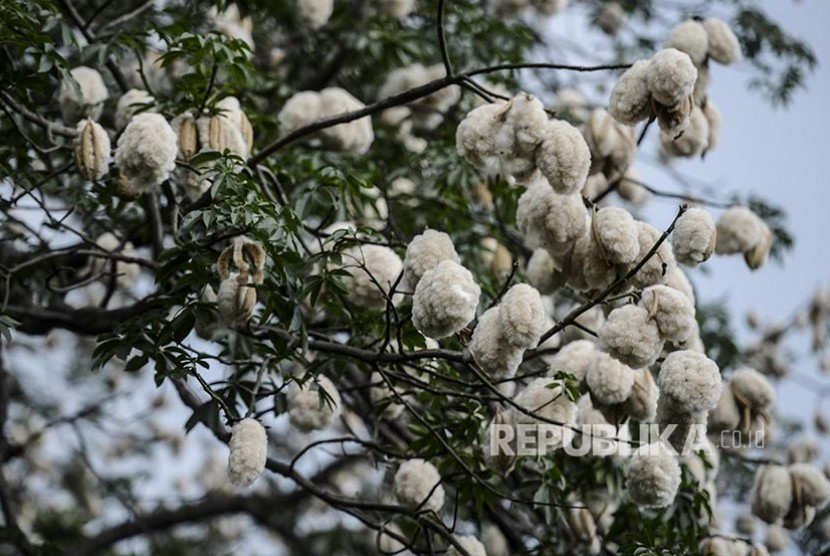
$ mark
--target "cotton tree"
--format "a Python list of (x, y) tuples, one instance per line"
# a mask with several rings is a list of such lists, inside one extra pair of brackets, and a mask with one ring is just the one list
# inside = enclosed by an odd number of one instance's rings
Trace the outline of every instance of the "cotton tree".
[[(811, 50), (749, 2), (620, 2), (548, 0), (292, 0), (284, 2), (111, 2), (6, 0), (0, 13), (2, 163), (0, 271), (1, 545), (3, 554), (617, 554), (763, 554), (796, 545), (807, 554), (826, 549), (830, 532), (830, 483), (818, 466), (819, 448), (794, 431), (828, 432), (823, 413), (810, 424), (778, 420), (776, 390), (796, 366), (827, 364), (824, 354), (830, 293), (819, 290), (781, 324), (749, 317), (758, 338), (743, 346), (732, 333), (731, 315), (695, 293), (693, 283), (714, 256), (744, 257), (747, 282), (773, 262), (781, 264), (791, 243), (782, 210), (751, 194), (735, 175), (733, 191), (717, 195), (687, 187), (678, 171), (660, 184), (639, 177), (638, 162), (656, 152), (666, 169), (683, 157), (704, 164), (728, 124), (708, 86), (725, 72), (750, 69), (748, 86), (774, 105), (787, 104), (816, 62)], [(647, 222), (645, 209), (654, 197), (678, 201), (672, 220)], [(788, 346), (809, 340), (809, 354), (793, 362)], [(576, 40), (554, 25), (590, 29)]]

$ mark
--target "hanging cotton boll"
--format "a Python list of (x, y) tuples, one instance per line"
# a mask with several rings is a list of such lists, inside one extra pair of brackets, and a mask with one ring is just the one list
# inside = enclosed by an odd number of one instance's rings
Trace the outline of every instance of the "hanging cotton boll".
[(629, 367), (605, 353), (597, 351), (593, 361), (586, 374), (586, 382), (592, 396), (596, 403), (606, 406), (619, 404), (625, 401), (631, 394), (634, 382), (634, 371)]
[(103, 79), (97, 70), (84, 66), (79, 66), (70, 70), (70, 76), (61, 81), (58, 97), (58, 101), (64, 122), (68, 124), (72, 124), (85, 117), (89, 117), (96, 121), (100, 116), (103, 108), (103, 103), (108, 99), (109, 94)]
[(626, 13), (619, 3), (613, 1), (603, 3), (596, 21), (598, 27), (605, 33), (612, 36), (615, 36), (624, 23), (626, 18)]
[(657, 326), (650, 317), (647, 310), (635, 305), (627, 305), (613, 310), (608, 316), (598, 333), (600, 349), (616, 359), (634, 369), (642, 368), (652, 364), (656, 360), (662, 349), (663, 342)]
[(602, 252), (607, 261), (614, 264), (629, 264), (635, 262), (639, 251), (638, 231), (635, 221), (628, 211), (618, 207), (605, 207), (598, 210), (594, 215), (592, 226), (594, 237), (602, 248)]
[(549, 369), (548, 374), (552, 376), (559, 371), (563, 371), (569, 373), (580, 383), (584, 382), (589, 371), (594, 362), (597, 352), (595, 343), (589, 340), (575, 340), (565, 345), (552, 357), (548, 366)]
[(543, 128), (543, 140), (535, 154), (535, 163), (555, 192), (565, 195), (579, 192), (586, 181), (591, 163), (591, 152), (584, 138), (577, 128), (562, 120), (548, 120)]
[(526, 284), (516, 284), (509, 289), (502, 298), (499, 304), (499, 321), (504, 339), (513, 346), (522, 349), (530, 349), (537, 345), (545, 327), (547, 315), (539, 292), (534, 288)]
[(750, 537), (754, 536), (757, 529), (757, 520), (752, 514), (744, 513), (737, 516), (735, 520), (735, 529), (737, 533)]
[(574, 432), (571, 427), (558, 426), (550, 422), (572, 425), (576, 424), (576, 405), (570, 400), (562, 387), (558, 382), (548, 378), (537, 378), (530, 382), (514, 399), (514, 403), (523, 408), (525, 412), (517, 410), (515, 417), (518, 424), (534, 424), (543, 425), (529, 435), (535, 439), (535, 446), (539, 454), (543, 454), (548, 450), (554, 450), (569, 444), (573, 438)]
[(557, 265), (562, 267), (562, 273), (566, 280), (566, 285), (575, 291), (588, 293), (605, 289), (613, 282), (616, 276), (615, 268), (606, 258), (602, 248), (591, 233), (587, 233), (576, 241), (571, 251), (565, 255)]
[(583, 121), (587, 119), (588, 115), (588, 100), (580, 90), (572, 88), (567, 88), (557, 91), (555, 100), (554, 108), (560, 119), (564, 119), (570, 121)]
[(286, 395), (290, 423), (299, 430), (306, 432), (322, 429), (331, 424), (341, 413), (342, 402), (339, 391), (332, 381), (323, 375), (317, 375), (316, 380), (310, 379), (301, 386), (298, 382), (292, 382)]
[(245, 42), (253, 52), (255, 46), (252, 35), (253, 27), (253, 22), (251, 17), (242, 18), (237, 5), (231, 2), (223, 12), (219, 13), (216, 8), (212, 6), (208, 12), (207, 16), (214, 29), (221, 32), (230, 37)]
[(715, 408), (710, 411), (708, 417), (708, 421), (709, 431), (715, 433), (738, 430), (741, 420), (741, 413), (731, 389), (732, 388), (723, 388), (721, 395)]
[(317, 29), (325, 25), (329, 20), (333, 12), (333, 0), (298, 0), (298, 9), (301, 18), (309, 24), (313, 29)]
[(718, 145), (722, 127), (722, 113), (712, 100), (707, 100), (702, 110), (708, 124), (708, 130), (707, 147), (704, 154), (712, 150)]
[(404, 262), (404, 276), (403, 281), (410, 290), (414, 291), (424, 273), (446, 260), (458, 263), (460, 260), (450, 236), (444, 232), (428, 229), (421, 234), (415, 236), (407, 247)]
[(699, 548), (700, 553), (705, 555), (726, 556), (747, 556), (747, 545), (743, 540), (720, 537), (709, 537), (700, 542)]
[(744, 259), (747, 265), (751, 270), (755, 270), (762, 266), (766, 261), (771, 251), (773, 240), (773, 231), (765, 224), (761, 231), (761, 240), (749, 251), (744, 253)]
[(622, 171), (630, 164), (634, 157), (637, 145), (633, 128), (619, 123), (605, 109), (597, 108), (592, 111), (583, 133), (591, 154), (591, 172), (601, 171), (610, 176)]
[(289, 98), (283, 106), (277, 117), (282, 134), (286, 135), (320, 118), (322, 110), (320, 96), (318, 92), (314, 91), (302, 91), (296, 93)]
[[(407, 117), (412, 117), (415, 127), (422, 129), (435, 129), (443, 120), (443, 113), (459, 101), (461, 90), (456, 86), (450, 86), (411, 103), (405, 107), (399, 107), (388, 110), (383, 113), (382, 118), (390, 124), (398, 124)], [(377, 97), (381, 100), (421, 86), (444, 76), (445, 70), (443, 63), (427, 67), (417, 63), (405, 67), (396, 69), (389, 73), (379, 91)]]
[(708, 36), (708, 53), (710, 58), (723, 65), (728, 65), (738, 62), (742, 60), (742, 54), (740, 44), (737, 38), (727, 23), (717, 18), (707, 18), (702, 22)]
[(767, 529), (767, 533), (764, 541), (765, 545), (771, 552), (776, 553), (785, 551), (790, 543), (789, 532), (780, 525), (776, 524), (772, 524)]
[(526, 265), (525, 272), (529, 284), (536, 288), (541, 294), (548, 295), (553, 293), (558, 289), (555, 276), (556, 270), (554, 262), (549, 253), (545, 249), (539, 248), (534, 250)]
[(775, 390), (767, 378), (756, 370), (748, 367), (744, 367), (735, 371), (730, 382), (731, 389), (739, 403), (748, 407), (756, 412), (766, 410), (770, 408), (774, 405), (776, 397)]
[(789, 472), (792, 478), (798, 483), (801, 490), (800, 494), (800, 498), (803, 505), (811, 506), (822, 508), (830, 498), (830, 480), (827, 479), (818, 468), (808, 463), (796, 463), (789, 466)]
[(452, 335), (464, 328), (475, 316), (481, 290), (470, 271), (454, 261), (446, 260), (424, 274), (415, 289), (413, 300), (412, 320), (415, 327), (425, 335), (434, 339), (439, 339)]
[(690, 114), (688, 123), (682, 135), (675, 137), (665, 132), (661, 132), (661, 142), (663, 153), (670, 157), (694, 157), (700, 155), (705, 152), (708, 147), (709, 130), (707, 118), (701, 109), (695, 106)]
[(672, 237), (673, 250), (677, 261), (685, 265), (694, 266), (709, 259), (715, 247), (717, 236), (715, 221), (707, 210), (697, 207), (691, 207), (684, 212), (676, 222)]
[(245, 159), (248, 157), (248, 150), (243, 137), (238, 127), (227, 117), (223, 115), (217, 115), (209, 117), (201, 117), (196, 120), (196, 126), (198, 133), (199, 144), (206, 148), (222, 153), (228, 151)]
[(657, 285), (646, 288), (643, 292), (639, 305), (649, 311), (657, 325), (664, 340), (671, 342), (676, 345), (682, 345), (690, 338), (695, 331), (696, 322), (695, 317), (695, 308), (692, 303), (682, 292), (664, 285)]
[(236, 423), (233, 427), (229, 444), (230, 452), (227, 471), (230, 482), (237, 487), (248, 487), (260, 476), (265, 467), (267, 451), (267, 435), (263, 426), (256, 420), (252, 418), (246, 418)]
[(239, 132), (246, 147), (245, 153), (242, 157), (247, 157), (253, 146), (253, 130), (250, 122), (247, 116), (243, 110), (239, 101), (235, 96), (228, 96), (216, 103), (216, 108), (220, 110), (220, 115), (231, 123)]
[(516, 215), (517, 224), (526, 241), (531, 248), (543, 247), (554, 253), (563, 253), (571, 248), (574, 242), (584, 234), (588, 227), (588, 213), (580, 195), (560, 195), (554, 192), (545, 180), (539, 180), (530, 185), (519, 199)]
[(111, 159), (111, 147), (109, 137), (104, 128), (90, 118), (79, 122), (76, 128), (77, 134), (74, 140), (74, 156), (76, 165), (82, 177), (91, 181), (102, 179), (108, 172)]
[(495, 276), (501, 276), (510, 273), (513, 267), (513, 257), (509, 250), (502, 244), (492, 237), (482, 238), (480, 245), (481, 250), (479, 254), (479, 258), (482, 266), (487, 267)]
[(504, 107), (501, 116), (503, 124), (497, 131), (495, 141), (497, 148), (505, 158), (531, 154), (539, 145), (543, 139), (548, 118), (544, 106), (540, 100), (531, 94), (520, 92), (513, 97)]
[[(396, 282), (403, 269), (403, 264), (399, 256), (389, 247), (377, 245), (363, 245), (358, 247), (351, 248), (342, 254), (343, 268), (350, 274), (343, 279), (348, 299), (356, 305), (377, 311), (385, 309), (392, 287)], [(397, 301), (397, 295), (392, 301)]]
[(402, 20), (405, 18), (416, 9), (416, 0), (374, 0), (374, 2), (381, 11), (397, 19)]
[(745, 253), (750, 251), (763, 241), (767, 226), (762, 219), (746, 207), (735, 206), (728, 209), (721, 215), (717, 223), (717, 236), (716, 253), (721, 254)]
[(699, 67), (704, 63), (708, 55), (709, 45), (707, 30), (701, 22), (694, 20), (686, 20), (673, 28), (670, 32), (666, 44), (666, 48), (673, 48), (688, 54), (694, 64)]
[[(374, 139), (374, 135), (370, 115), (347, 123), (328, 128), (322, 131), (322, 135), (329, 146), (338, 150), (359, 154), (365, 154), (369, 149)], [(336, 87), (332, 87), (321, 90), (320, 95), (321, 118), (328, 118), (363, 109), (365, 105), (344, 89)]]
[(754, 515), (767, 523), (773, 524), (784, 517), (789, 511), (793, 498), (792, 482), (787, 468), (779, 465), (761, 465), (756, 471), (751, 498), (751, 508)]
[(630, 395), (624, 403), (623, 408), (624, 412), (632, 419), (642, 423), (649, 422), (653, 422), (656, 416), (657, 404), (660, 392), (651, 372), (648, 368), (634, 370), (634, 381)]
[[(655, 252), (632, 278), (631, 283), (635, 288), (643, 288), (657, 284), (665, 283), (667, 274), (676, 264), (674, 255), (669, 241), (663, 241)], [(640, 250), (636, 260), (637, 264), (647, 256), (660, 239), (661, 233), (656, 228), (642, 221), (636, 221), (638, 229), (638, 238)]]
[(133, 188), (142, 192), (159, 185), (169, 178), (171, 173), (175, 168), (175, 161), (178, 150), (178, 137), (161, 114), (141, 113), (132, 118), (119, 139), (115, 155), (115, 163)]
[(524, 350), (514, 347), (504, 339), (501, 329), (498, 307), (491, 307), (479, 319), (470, 341), (469, 348), (471, 354), (477, 363), (495, 379), (508, 378), (514, 375), (522, 361)]
[[(585, 183), (582, 188), (581, 195), (587, 199), (592, 200), (607, 190), (608, 186), (608, 180), (602, 172), (596, 172), (588, 176)], [(602, 199), (597, 203), (601, 205), (605, 203), (605, 199)]]
[(639, 60), (624, 72), (611, 91), (608, 110), (614, 119), (625, 125), (634, 125), (648, 118), (651, 113), (651, 96), (648, 83), (651, 65), (651, 60)]
[(251, 275), (255, 284), (262, 284), (264, 280), (264, 268), (267, 255), (261, 243), (244, 235), (238, 235), (233, 238), (230, 245), (223, 250), (217, 260), (217, 271), (221, 278), (227, 278), (231, 271), (244, 272)]
[(667, 273), (665, 279), (665, 285), (668, 287), (678, 291), (684, 295), (688, 299), (692, 306), (695, 306), (696, 300), (694, 289), (686, 274), (683, 269), (678, 266), (673, 266)]
[[(489, 556), (484, 545), (479, 540), (473, 536), (469, 535), (464, 536), (460, 535), (454, 535), (454, 539), (461, 545), (469, 556)], [(462, 553), (451, 544), (446, 552), (446, 556), (461, 556)]]
[(685, 413), (708, 412), (716, 407), (720, 398), (723, 386), (719, 370), (716, 363), (702, 354), (687, 350), (670, 353), (662, 363), (657, 380), (662, 396), (669, 396), (676, 411)]
[(434, 465), (421, 459), (412, 459), (401, 464), (394, 477), (394, 492), (399, 503), (413, 510), (439, 512), (444, 504), (445, 492), (441, 482), (441, 477)]
[(244, 325), (251, 319), (257, 300), (256, 287), (250, 284), (248, 274), (232, 272), (228, 277), (222, 280), (217, 295), (217, 307), (222, 325), (230, 327), (239, 327)]
[(626, 481), (629, 498), (637, 505), (643, 507), (667, 507), (673, 502), (681, 481), (681, 471), (676, 453), (669, 447), (660, 441), (642, 446), (635, 451), (628, 463), (626, 470)]
[(643, 181), (636, 169), (630, 166), (619, 180), (617, 187), (617, 192), (620, 197), (634, 206), (638, 208), (642, 206), (648, 201), (651, 196), (651, 192), (643, 186)]
[(495, 142), (496, 135), (502, 125), (506, 103), (493, 103), (478, 107), (469, 112), (460, 123), (456, 131), (456, 150), (459, 155), (487, 175), (496, 175), (500, 169), (500, 160)]
[(380, 408), (384, 417), (391, 419), (397, 418), (403, 411), (405, 406), (397, 402), (397, 399), (393, 391), (388, 385), (379, 372), (374, 372), (371, 376), (370, 398), (373, 406)]
[[(135, 113), (140, 110), (155, 112), (154, 105), (155, 101), (154, 97), (145, 91), (140, 89), (130, 89), (119, 98), (116, 108), (115, 117), (114, 117), (116, 129), (123, 129)], [(146, 107), (149, 103), (150, 107)]]
[(482, 528), (481, 538), (482, 542), (487, 548), (487, 556), (509, 556), (510, 550), (508, 542), (506, 538), (499, 528), (495, 524), (488, 523)]
[(656, 101), (666, 107), (675, 107), (685, 100), (692, 96), (698, 72), (689, 55), (674, 48), (666, 48), (653, 55), (647, 75), (648, 89)]

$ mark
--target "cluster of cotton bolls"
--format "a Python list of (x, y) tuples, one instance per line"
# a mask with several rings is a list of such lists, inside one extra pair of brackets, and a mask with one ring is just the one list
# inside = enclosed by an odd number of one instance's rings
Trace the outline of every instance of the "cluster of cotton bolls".
[(265, 251), (260, 243), (244, 236), (236, 236), (227, 248), (223, 250), (217, 261), (217, 271), (221, 279), (219, 289), (216, 295), (216, 302), (221, 324), (230, 327), (236, 327), (243, 326), (251, 317), (257, 301), (256, 285), (262, 284), (264, 280), (264, 268), (266, 257)]
[(394, 476), (393, 486), (395, 495), (399, 503), (411, 509), (417, 509), (421, 511), (428, 511), (439, 512), (444, 504), (445, 492), (441, 484), (442, 478), (434, 465), (422, 459), (411, 459), (401, 464)]
[(256, 420), (252, 418), (246, 418), (237, 422), (233, 427), (229, 444), (230, 452), (227, 467), (228, 478), (233, 485), (239, 487), (248, 487), (259, 477), (265, 468), (267, 452), (267, 434), (263, 426)]
[(709, 432), (713, 434), (719, 434), (724, 431), (739, 431), (753, 442), (757, 439), (764, 440), (768, 435), (772, 425), (772, 418), (770, 412), (775, 402), (775, 391), (772, 385), (766, 377), (755, 369), (748, 367), (743, 367), (735, 371), (723, 392), (717, 406), (709, 413)]
[(507, 17), (518, 17), (531, 10), (543, 16), (552, 16), (567, 8), (568, 0), (487, 0), (487, 7), (495, 14)]
[(540, 173), (556, 193), (563, 195), (577, 195), (584, 183), (590, 166), (590, 151), (582, 136), (576, 128), (563, 120), (549, 119), (541, 102), (535, 96), (525, 93), (520, 93), (507, 102), (486, 104), (472, 110), (458, 126), (456, 134), (456, 147), (459, 155), (488, 175), (501, 174), (522, 183), (537, 182)]
[(715, 252), (719, 254), (743, 254), (746, 264), (750, 269), (755, 270), (765, 263), (771, 250), (773, 239), (773, 232), (762, 219), (749, 209), (745, 207), (736, 206), (728, 209), (719, 217), (717, 224), (717, 240), (715, 248)]
[[(336, 87), (330, 87), (319, 91), (303, 91), (295, 93), (284, 105), (278, 115), (278, 119), (282, 133), (287, 134), (312, 123), (362, 109), (366, 106), (344, 89)], [(366, 116), (349, 122), (326, 128), (316, 135), (314, 141), (321, 142), (327, 147), (332, 149), (359, 154), (366, 153), (375, 139), (370, 116)]]
[(464, 328), (468, 323), (474, 319), (481, 291), (471, 272), (459, 263), (459, 259), (451, 239), (446, 233), (427, 229), (423, 234), (418, 235), (408, 244), (403, 266), (404, 275), (403, 281), (413, 294), (413, 306), (412, 317), (414, 326), (427, 337), (434, 339), (441, 339), (452, 335)]
[(773, 464), (760, 466), (756, 472), (751, 496), (752, 500), (751, 506), (753, 514), (765, 522), (772, 524), (782, 524), (786, 529), (801, 530), (810, 525), (815, 517), (817, 511), (824, 507), (830, 499), (830, 482), (818, 468), (808, 463), (795, 463), (787, 467)]
[(334, 383), (324, 375), (318, 375), (301, 385), (297, 382), (292, 382), (288, 389), (286, 397), (288, 407), (289, 421), (292, 425), (301, 431), (306, 432), (322, 429), (333, 423), (341, 414), (342, 403), (339, 391)]

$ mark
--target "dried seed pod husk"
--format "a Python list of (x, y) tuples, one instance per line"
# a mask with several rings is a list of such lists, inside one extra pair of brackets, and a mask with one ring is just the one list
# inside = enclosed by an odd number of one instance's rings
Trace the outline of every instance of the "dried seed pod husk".
[(184, 116), (180, 124), (179, 131), (179, 149), (181, 154), (184, 159), (190, 159), (200, 148), (198, 135), (198, 131), (195, 118), (189, 114)]
[(107, 173), (110, 159), (110, 152), (111, 148), (109, 138), (105, 130), (97, 123), (90, 118), (88, 118), (77, 126), (79, 132), (74, 141), (74, 155), (76, 164), (82, 176), (89, 181), (100, 179)]

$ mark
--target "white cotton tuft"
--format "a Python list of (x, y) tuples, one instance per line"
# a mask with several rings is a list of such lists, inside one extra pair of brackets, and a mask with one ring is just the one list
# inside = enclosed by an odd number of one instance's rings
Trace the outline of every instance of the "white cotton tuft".
[(672, 237), (673, 250), (677, 261), (685, 265), (694, 266), (708, 260), (714, 250), (717, 236), (715, 221), (707, 210), (699, 207), (691, 207), (678, 219)]
[(661, 365), (657, 381), (660, 388), (661, 396), (666, 396), (673, 410), (682, 413), (708, 412), (717, 406), (722, 392), (723, 386), (719, 370), (716, 363), (702, 354), (688, 350), (672, 352), (665, 359)]
[(478, 107), (469, 112), (460, 123), (456, 131), (456, 149), (459, 155), (471, 164), (489, 175), (496, 175), (500, 168), (499, 156), (495, 144), (496, 134), (502, 124), (501, 115), (506, 105), (502, 103), (492, 103)]
[(552, 190), (545, 180), (539, 180), (530, 185), (519, 199), (516, 215), (517, 223), (528, 244), (534, 248), (543, 247), (554, 253), (564, 253), (584, 234), (588, 227), (588, 214), (580, 194), (560, 195)]
[[(449, 86), (426, 96), (403, 107), (398, 107), (385, 111), (381, 117), (385, 122), (392, 124), (400, 124), (405, 118), (410, 118), (414, 127), (427, 130), (434, 129), (443, 122), (445, 113), (460, 100), (461, 91), (458, 86)], [(408, 66), (391, 71), (387, 76), (377, 95), (379, 99), (387, 98), (426, 84), (445, 75), (445, 69), (442, 63), (426, 67), (419, 63)]]
[(115, 155), (115, 163), (135, 191), (142, 192), (159, 185), (169, 178), (171, 173), (175, 168), (175, 161), (178, 151), (178, 139), (175, 133), (162, 115), (153, 113), (141, 113), (132, 118), (119, 139)]
[(221, 281), (217, 296), (217, 308), (221, 322), (224, 326), (237, 327), (244, 325), (252, 316), (257, 300), (256, 287), (250, 284), (249, 275), (245, 273), (232, 272)]
[(532, 424), (545, 425), (536, 432), (536, 446), (542, 454), (546, 448), (554, 449), (567, 445), (573, 437), (574, 431), (570, 428), (555, 425), (545, 421), (550, 421), (567, 425), (572, 425), (576, 423), (576, 417), (577, 407), (569, 398), (559, 382), (549, 378), (535, 378), (514, 398), (514, 403), (532, 415), (514, 409), (517, 423), (522, 424)]
[(652, 195), (650, 191), (644, 186), (641, 177), (635, 168), (629, 166), (620, 180), (617, 188), (617, 192), (620, 197), (631, 204), (636, 207), (640, 207), (644, 205)]
[(688, 54), (695, 66), (702, 66), (708, 54), (709, 44), (707, 30), (701, 22), (694, 20), (687, 20), (674, 27), (671, 31), (666, 42), (666, 48), (673, 48)]
[(605, 109), (599, 108), (593, 110), (584, 128), (584, 135), (591, 154), (591, 172), (604, 172), (606, 176), (611, 176), (623, 171), (631, 164), (636, 153), (637, 145), (635, 133), (633, 127), (619, 123)]
[(642, 368), (652, 364), (658, 358), (663, 346), (663, 341), (656, 324), (649, 317), (647, 310), (635, 305), (626, 305), (611, 311), (598, 333), (600, 349), (608, 353), (614, 358), (635, 369)]
[(252, 418), (245, 418), (234, 425), (232, 430), (231, 439), (229, 443), (230, 452), (227, 469), (229, 481), (236, 487), (248, 487), (259, 477), (265, 468), (267, 452), (267, 435), (263, 426), (256, 420)]
[(670, 505), (674, 500), (681, 481), (681, 470), (676, 453), (662, 441), (642, 446), (634, 452), (626, 468), (626, 481), (629, 498), (637, 505), (643, 507), (665, 507)]
[(298, 8), (300, 16), (305, 21), (314, 29), (318, 29), (328, 22), (333, 12), (334, 0), (298, 0)]
[(300, 91), (291, 96), (285, 103), (282, 108), (277, 117), (280, 128), (283, 134), (288, 134), (318, 118), (321, 111), (320, 94), (315, 91)]
[(648, 118), (651, 112), (651, 94), (649, 90), (648, 80), (651, 64), (650, 60), (639, 60), (626, 70), (612, 89), (608, 109), (610, 113), (618, 122), (628, 125), (633, 125)]
[(752, 250), (758, 245), (763, 242), (769, 229), (764, 221), (748, 208), (739, 206), (728, 208), (719, 218), (717, 224), (717, 234), (716, 253), (721, 254), (745, 253)]
[(511, 287), (499, 303), (499, 321), (504, 339), (513, 346), (522, 349), (530, 349), (537, 345), (542, 334), (547, 320), (546, 312), (539, 292), (534, 288), (526, 284), (518, 284)]
[(445, 260), (422, 276), (414, 292), (413, 301), (412, 321), (416, 328), (426, 336), (435, 339), (439, 339), (452, 335), (464, 328), (475, 316), (481, 290), (470, 271), (452, 260)]
[(622, 26), (626, 19), (626, 12), (618, 2), (611, 0), (602, 4), (601, 10), (597, 18), (597, 26), (605, 33), (612, 36), (616, 35), (619, 30)]
[(444, 504), (445, 491), (441, 483), (441, 477), (434, 465), (421, 459), (412, 459), (401, 464), (394, 477), (394, 490), (398, 502), (411, 509), (418, 508), (419, 511), (432, 511), (439, 512)]
[(688, 297), (681, 292), (665, 285), (656, 285), (646, 288), (643, 292), (639, 305), (648, 311), (652, 316), (664, 340), (671, 342), (676, 345), (681, 345), (691, 338), (696, 330), (695, 307)]
[(551, 359), (549, 365), (549, 374), (553, 375), (556, 371), (564, 371), (574, 376), (578, 382), (584, 382), (590, 368), (593, 364), (597, 351), (595, 343), (589, 340), (575, 340), (562, 347)]
[(785, 517), (789, 510), (793, 500), (792, 484), (790, 474), (787, 468), (779, 465), (762, 465), (756, 471), (751, 498), (751, 508), (754, 515), (767, 523), (773, 524)]
[(450, 236), (444, 232), (428, 229), (421, 234), (415, 236), (407, 247), (404, 262), (404, 276), (403, 281), (410, 291), (414, 291), (423, 274), (445, 260), (449, 260), (458, 263), (460, 260)]
[(752, 368), (747, 367), (743, 367), (734, 372), (731, 379), (730, 384), (732, 390), (743, 403), (748, 403), (753, 410), (764, 410), (768, 409), (774, 405), (776, 397), (775, 389), (767, 378), (763, 374)]
[(534, 250), (526, 265), (525, 272), (529, 283), (538, 290), (541, 294), (546, 295), (552, 294), (557, 288), (556, 278), (555, 274), (556, 270), (555, 264), (549, 253), (545, 249), (539, 248)]
[(591, 163), (591, 153), (581, 133), (573, 126), (563, 120), (548, 120), (544, 129), (544, 139), (536, 153), (535, 160), (536, 165), (548, 181), (551, 187), (559, 194), (567, 194), (578, 193), (586, 181)]
[(722, 114), (716, 104), (709, 98), (703, 108), (703, 112), (707, 120), (709, 132), (707, 141), (708, 145), (706, 149), (707, 152), (713, 150), (718, 145), (720, 137), (722, 125)]
[(678, 137), (664, 131), (661, 132), (661, 143), (664, 153), (669, 156), (676, 157), (685, 157), (689, 158), (701, 155), (708, 149), (708, 144), (710, 131), (708, 121), (702, 109), (696, 106), (692, 110), (689, 116), (688, 122), (683, 133)]
[[(489, 556), (484, 546), (476, 537), (469, 535), (464, 536), (460, 535), (455, 535), (454, 538), (464, 549), (470, 556)], [(461, 556), (461, 552), (451, 544), (446, 553), (446, 556)]]
[(322, 375), (318, 375), (316, 380), (310, 379), (301, 387), (296, 381), (290, 385), (287, 395), (287, 400), (289, 412), (289, 420), (293, 426), (304, 432), (321, 429), (331, 424), (341, 414), (341, 398), (338, 390), (332, 381)]
[(694, 307), (696, 300), (694, 289), (685, 272), (679, 267), (679, 266), (675, 266), (668, 270), (665, 279), (665, 285), (681, 292), (687, 297)]
[(652, 57), (647, 78), (649, 91), (657, 102), (668, 108), (678, 106), (692, 95), (698, 72), (689, 55), (674, 48), (667, 48), (658, 52)]
[(778, 524), (770, 524), (767, 529), (767, 533), (764, 541), (765, 545), (770, 551), (775, 553), (785, 551), (789, 545), (790, 537), (789, 533), (785, 528)]
[(90, 180), (101, 180), (108, 172), (111, 159), (111, 144), (108, 134), (101, 125), (87, 117), (86, 121), (82, 120), (76, 125), (77, 134), (74, 140), (74, 147), (75, 161), (79, 171), (84, 178)]
[[(287, 134), (316, 121), (333, 117), (365, 108), (365, 105), (342, 88), (330, 87), (319, 92), (303, 91), (296, 93), (286, 102), (278, 116), (282, 133)], [(335, 150), (365, 155), (374, 140), (374, 134), (370, 115), (322, 130), (319, 136), (326, 146)]]
[(70, 70), (70, 77), (61, 81), (58, 97), (58, 102), (60, 106), (63, 120), (68, 124), (73, 124), (85, 117), (91, 117), (94, 121), (99, 118), (103, 108), (103, 104), (109, 97), (108, 91), (101, 75), (97, 70), (84, 66), (79, 66)]
[(383, 310), (387, 305), (387, 299), (392, 286), (396, 281), (403, 269), (403, 264), (399, 256), (389, 247), (369, 244), (351, 248), (342, 254), (343, 267), (350, 275), (343, 278), (347, 292), (347, 296), (352, 303), (374, 310)]
[(789, 466), (789, 472), (792, 478), (796, 480), (799, 484), (801, 489), (801, 501), (803, 505), (821, 508), (825, 505), (830, 497), (830, 482), (817, 467), (808, 463), (796, 463)]
[[(663, 241), (655, 252), (631, 280), (631, 284), (637, 288), (643, 288), (656, 284), (665, 283), (667, 273), (675, 267), (676, 263), (669, 241)], [(661, 237), (661, 232), (649, 224), (641, 221), (637, 221), (640, 251), (637, 257), (638, 264), (651, 250)]]
[(596, 352), (595, 358), (586, 375), (586, 381), (592, 397), (600, 405), (608, 406), (623, 403), (631, 394), (635, 376), (632, 369), (604, 352)]
[(498, 307), (493, 307), (484, 312), (479, 319), (470, 341), (469, 349), (476, 362), (480, 365), (493, 377), (498, 379), (512, 377), (522, 362), (524, 350), (514, 347), (504, 339), (500, 324), (499, 311)]
[(625, 414), (636, 421), (645, 422), (653, 422), (656, 416), (657, 404), (660, 392), (651, 372), (648, 368), (634, 370), (634, 382), (632, 388), (631, 394), (625, 402), (623, 407)]
[(598, 210), (594, 215), (594, 228), (595, 238), (602, 247), (603, 253), (608, 262), (615, 264), (629, 264), (635, 262), (640, 250), (638, 229), (634, 219), (627, 210), (617, 207), (605, 207)]
[(708, 53), (711, 58), (717, 62), (726, 65), (738, 62), (742, 59), (742, 54), (740, 44), (737, 38), (727, 23), (717, 18), (708, 18), (704, 20), (703, 24), (708, 36)]
[(144, 105), (153, 105), (155, 100), (153, 96), (141, 89), (130, 89), (119, 98), (116, 108), (114, 119), (116, 129), (120, 130), (124, 128), (136, 112), (140, 109), (144, 109), (144, 111), (155, 112), (153, 106), (146, 109)]

